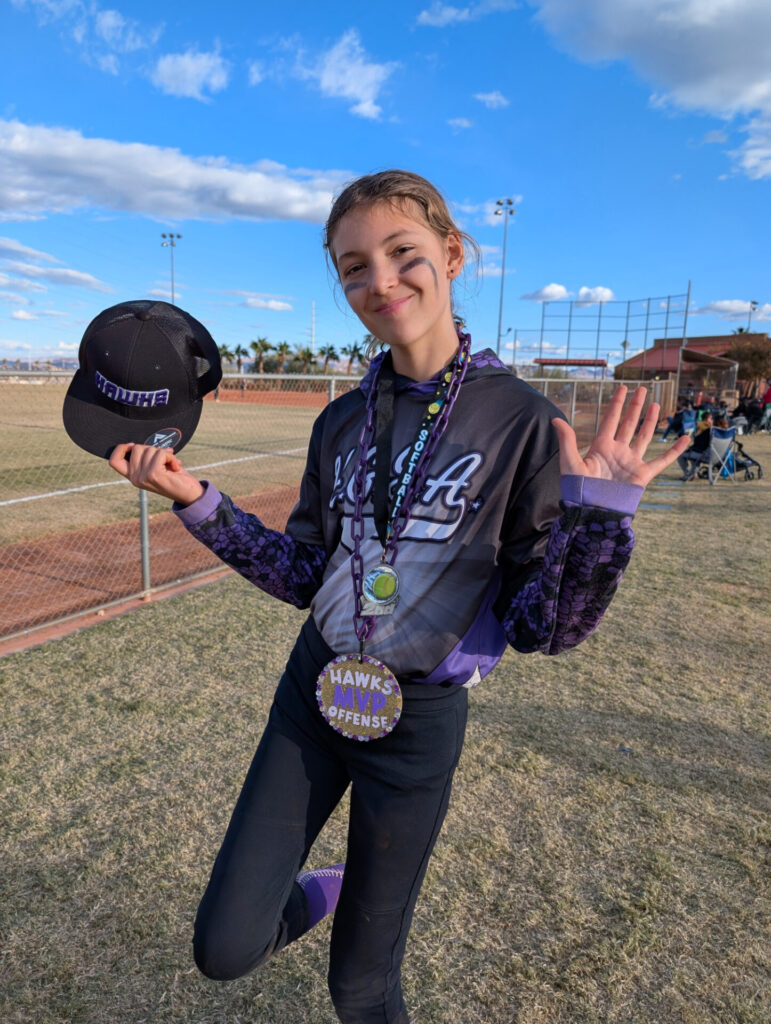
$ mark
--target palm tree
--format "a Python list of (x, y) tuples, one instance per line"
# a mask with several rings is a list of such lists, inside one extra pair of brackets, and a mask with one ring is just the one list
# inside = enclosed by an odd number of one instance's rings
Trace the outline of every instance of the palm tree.
[(264, 371), (264, 358), (267, 353), (273, 350), (273, 345), (264, 337), (260, 337), (250, 342), (250, 347), (255, 357), (255, 362), (252, 367), (261, 375)]
[(353, 363), (361, 360), (363, 356), (363, 351), (359, 343), (355, 342), (341, 349), (342, 353), (349, 357), (346, 374), (351, 375)]
[(218, 348), (220, 359), (223, 365), (231, 364), (235, 358), (235, 354), (225, 345), (219, 345)]
[(236, 359), (237, 371), (239, 374), (242, 372), (243, 358), (249, 354), (247, 349), (239, 343), (233, 350), (233, 354)]
[(291, 347), (285, 340), (279, 344), (275, 346), (275, 350), (277, 357), (277, 372), (282, 374), (285, 361), (291, 351)]
[(323, 372), (326, 376), (328, 373), (329, 362), (338, 359), (338, 354), (333, 345), (327, 345), (319, 348), (319, 355), (324, 358), (323, 368)]
[(380, 340), (370, 333), (367, 333), (362, 341), (363, 351), (360, 361), (363, 366), (368, 366), (371, 360), (377, 352), (382, 346)]
[(302, 347), (298, 346), (295, 353), (296, 357), (301, 362), (301, 373), (307, 373), (310, 367), (316, 364), (317, 358), (311, 347)]

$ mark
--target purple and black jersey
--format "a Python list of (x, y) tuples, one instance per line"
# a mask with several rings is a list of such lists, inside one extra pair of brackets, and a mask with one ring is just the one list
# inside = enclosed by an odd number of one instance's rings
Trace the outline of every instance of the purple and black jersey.
[[(550, 422), (560, 412), (524, 382), (512, 376), (490, 350), (473, 355), (463, 386), (400, 539), (395, 564), (401, 579), (399, 603), (393, 615), (379, 617), (366, 652), (385, 662), (401, 681), (471, 685), (492, 670), (509, 642), (516, 650), (558, 653), (576, 645), (595, 628), (613, 596), (634, 544), (630, 521), (643, 488), (573, 477), (559, 478), (557, 435)], [(308, 607), (326, 643), (339, 654), (359, 651), (353, 620), (355, 598), (351, 579), (353, 482), (367, 394), (375, 364), (358, 389), (338, 398), (323, 411), (314, 425), (299, 500), (283, 533), (273, 531), (208, 485), (205, 495), (188, 508), (175, 510), (190, 532), (259, 588), (299, 607)], [(397, 479), (436, 384), (396, 376), (391, 479)], [(365, 570), (380, 561), (381, 546), (374, 526), (372, 500), (375, 448), (370, 449), (361, 551)]]

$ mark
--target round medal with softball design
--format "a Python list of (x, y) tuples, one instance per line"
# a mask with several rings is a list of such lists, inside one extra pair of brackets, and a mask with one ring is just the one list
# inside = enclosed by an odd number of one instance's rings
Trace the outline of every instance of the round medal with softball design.
[(396, 678), (381, 661), (364, 654), (339, 656), (326, 665), (317, 680), (316, 696), (322, 715), (331, 727), (347, 738), (364, 741), (382, 738), (392, 731), (398, 722), (402, 711), (402, 694)]
[(366, 616), (389, 615), (394, 611), (397, 605), (400, 585), (399, 575), (393, 567), (385, 563), (381, 563), (369, 570), (363, 581), (361, 603), (361, 615)]

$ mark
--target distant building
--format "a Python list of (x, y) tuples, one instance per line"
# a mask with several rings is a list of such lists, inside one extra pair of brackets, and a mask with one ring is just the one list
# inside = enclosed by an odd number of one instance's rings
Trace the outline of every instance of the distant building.
[(681, 349), (681, 338), (659, 338), (654, 340), (653, 346), (629, 358), (615, 367), (614, 375), (617, 380), (636, 380), (676, 378), (679, 367), (681, 392), (687, 383), (699, 388), (711, 388), (715, 390), (732, 390), (737, 387), (736, 370), (737, 364), (724, 356), (736, 342), (760, 342), (771, 346), (768, 333), (748, 333), (713, 336), (688, 337)]

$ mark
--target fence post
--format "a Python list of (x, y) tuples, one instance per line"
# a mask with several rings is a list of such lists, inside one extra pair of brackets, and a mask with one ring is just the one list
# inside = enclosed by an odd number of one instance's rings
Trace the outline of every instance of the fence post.
[(601, 414), (602, 399), (603, 393), (604, 380), (600, 379), (597, 398), (597, 406), (595, 426), (595, 436), (599, 429)]
[(328, 384), (328, 403), (330, 404), (334, 401), (335, 395), (335, 381), (334, 377), (330, 377)]
[(569, 422), (572, 428), (574, 427), (575, 419), (576, 399), (577, 385), (578, 382), (574, 380), (572, 383), (572, 387)]
[(143, 598), (149, 596), (151, 589), (150, 566), (149, 521), (148, 504), (148, 492), (140, 488), (139, 496), (140, 538), (141, 555), (142, 589)]

